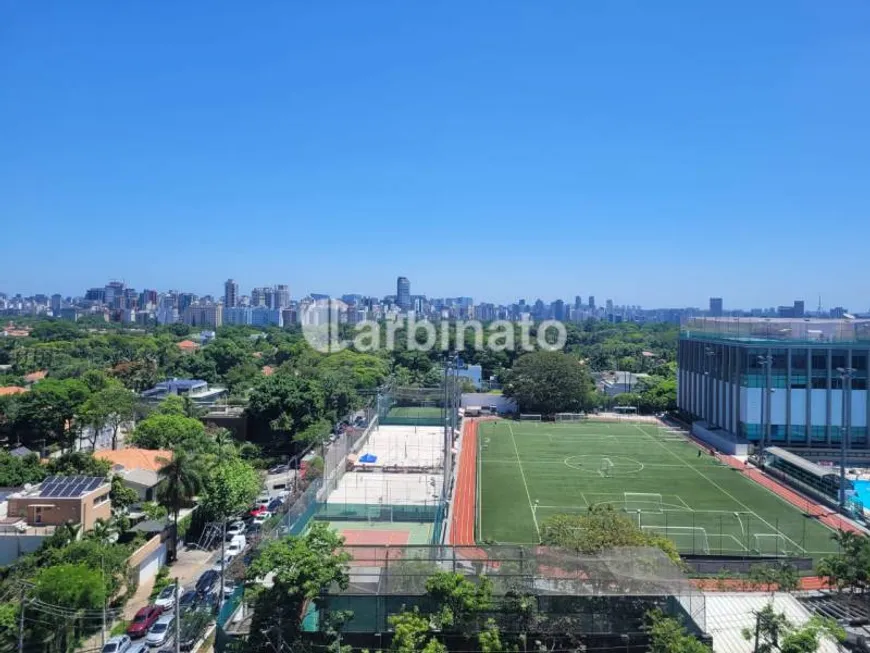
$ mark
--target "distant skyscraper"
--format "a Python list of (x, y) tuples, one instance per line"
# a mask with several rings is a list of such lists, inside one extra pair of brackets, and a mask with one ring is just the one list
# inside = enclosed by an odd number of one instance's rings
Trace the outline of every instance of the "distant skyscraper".
[(238, 305), (238, 291), (239, 287), (237, 282), (233, 279), (229, 279), (225, 282), (224, 305), (227, 308), (231, 308)]
[(290, 301), (289, 285), (284, 284), (278, 284), (276, 287), (273, 298), (274, 304), (271, 308), (280, 310), (290, 305)]
[(179, 314), (184, 314), (185, 310), (195, 302), (197, 298), (195, 294), (191, 293), (178, 293), (177, 297), (177, 301), (178, 305), (177, 307)]
[(582, 299), (580, 295), (576, 295), (578, 296), (575, 296), (574, 307), (576, 309), (580, 309), (582, 305)]
[(595, 309), (595, 297), (591, 295), (590, 295), (588, 299), (588, 304), (591, 309)]
[(553, 301), (550, 308), (552, 318), (558, 321), (562, 321), (566, 319), (565, 312), (565, 302), (560, 299)]
[(805, 313), (805, 304), (804, 300), (795, 300), (793, 307), (794, 317), (804, 317)]
[(409, 280), (405, 277), (401, 276), (397, 278), (397, 283), (396, 304), (403, 310), (409, 310), (411, 307), (410, 284)]
[(268, 289), (265, 287), (254, 287), (251, 292), (251, 306), (266, 306), (266, 293)]
[(59, 294), (53, 294), (50, 299), (50, 302), (52, 313), (55, 317), (59, 316), (60, 310), (62, 306), (62, 296)]
[(267, 286), (264, 290), (264, 303), (266, 307), (271, 309), (274, 308), (275, 302), (275, 289)]
[(723, 314), (723, 299), (720, 297), (711, 297), (709, 300), (709, 313), (711, 317), (721, 317)]

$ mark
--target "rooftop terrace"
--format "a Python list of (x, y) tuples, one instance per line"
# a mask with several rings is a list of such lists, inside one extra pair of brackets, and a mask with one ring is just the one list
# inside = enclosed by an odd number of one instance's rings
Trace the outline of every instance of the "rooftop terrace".
[(726, 340), (753, 343), (779, 342), (788, 343), (866, 343), (870, 346), (870, 319), (777, 318), (693, 317), (684, 320), (681, 326), (681, 337), (688, 337), (715, 340)]

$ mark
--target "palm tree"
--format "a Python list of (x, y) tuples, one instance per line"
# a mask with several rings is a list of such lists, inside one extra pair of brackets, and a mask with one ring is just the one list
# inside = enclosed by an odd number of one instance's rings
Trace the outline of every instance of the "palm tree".
[(109, 520), (101, 518), (95, 520), (93, 527), (86, 536), (87, 538), (96, 540), (104, 544), (110, 544), (117, 533), (115, 525)]
[(201, 490), (203, 485), (202, 473), (198, 460), (183, 449), (175, 449), (172, 460), (165, 461), (158, 471), (161, 481), (159, 488), (163, 503), (168, 505), (173, 511), (176, 537), (176, 546), (178, 537), (178, 519), (182, 503), (192, 500)]

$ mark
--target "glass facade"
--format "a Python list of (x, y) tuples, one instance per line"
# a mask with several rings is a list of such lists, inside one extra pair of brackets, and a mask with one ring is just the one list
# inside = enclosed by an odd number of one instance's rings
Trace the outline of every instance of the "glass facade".
[(695, 338), (684, 332), (678, 346), (678, 406), (696, 419), (738, 435), (752, 442), (759, 442), (764, 436), (763, 424), (767, 408), (768, 362), (771, 393), (770, 444), (789, 447), (839, 448), (841, 439), (843, 381), (838, 368), (853, 368), (850, 448), (870, 449), (868, 438), (870, 347), (867, 342), (846, 342), (814, 343), (781, 339), (762, 342), (717, 340), (708, 336)]

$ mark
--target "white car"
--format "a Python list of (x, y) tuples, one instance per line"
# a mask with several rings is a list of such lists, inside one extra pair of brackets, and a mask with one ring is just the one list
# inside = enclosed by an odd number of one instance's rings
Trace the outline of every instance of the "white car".
[(226, 555), (229, 556), (234, 557), (241, 554), (244, 548), (244, 544), (238, 540), (234, 540), (226, 546), (225, 551)]
[(232, 537), (238, 535), (243, 535), (245, 531), (246, 525), (244, 521), (238, 520), (230, 524), (227, 528), (226, 533), (228, 537)]
[[(223, 561), (223, 565), (225, 569), (229, 567), (231, 563), (235, 556), (228, 553), (224, 557)], [(222, 566), (220, 557), (218, 558), (212, 566), (211, 569), (219, 573)]]
[(252, 523), (261, 526), (273, 515), (267, 511), (264, 511), (257, 515), (253, 518)]
[(100, 653), (125, 653), (131, 648), (132, 641), (128, 635), (121, 635), (119, 636), (111, 637), (104, 645)]
[(183, 594), (184, 588), (179, 585), (176, 592), (176, 584), (172, 584), (165, 587), (158, 595), (153, 604), (164, 609), (164, 611), (170, 611), (174, 609), (177, 599)]
[(174, 623), (174, 615), (166, 615), (159, 618), (152, 626), (149, 630), (144, 641), (150, 646), (155, 647), (161, 646), (166, 643), (172, 638)]

